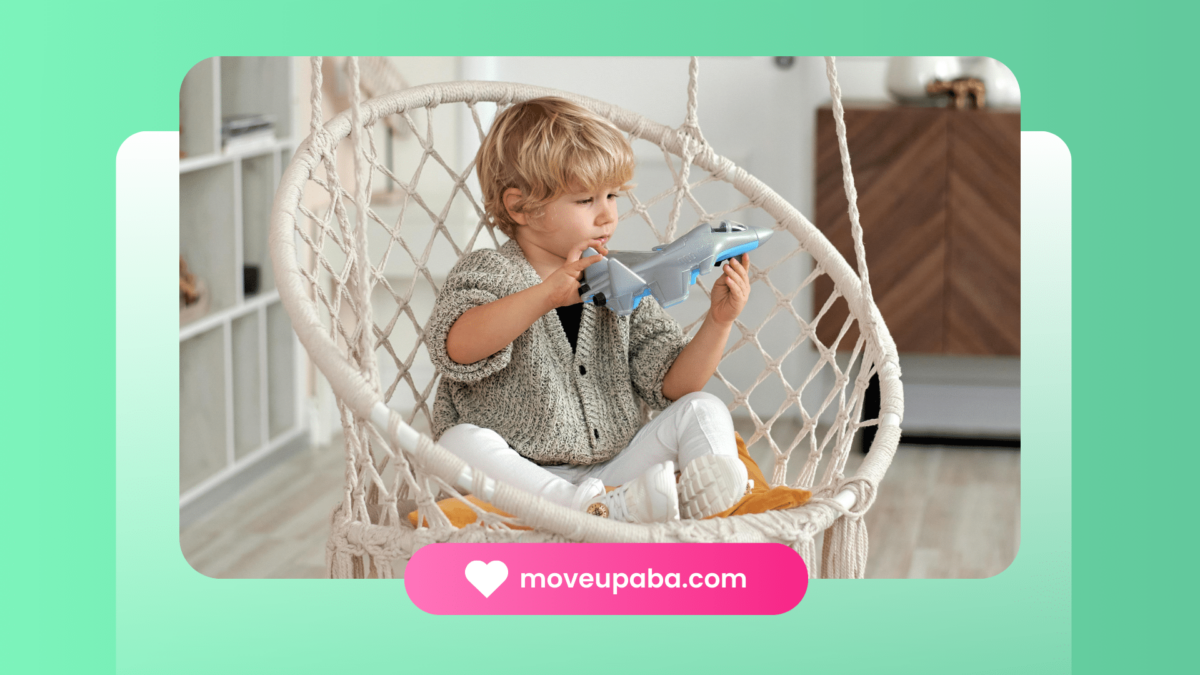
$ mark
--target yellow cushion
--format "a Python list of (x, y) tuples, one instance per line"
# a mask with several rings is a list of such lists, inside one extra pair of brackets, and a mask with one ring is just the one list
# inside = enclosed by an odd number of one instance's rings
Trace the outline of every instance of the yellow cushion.
[[(728, 510), (710, 517), (714, 518), (761, 513), (771, 510), (795, 508), (806, 503), (812, 495), (809, 491), (786, 487), (770, 487), (763, 473), (748, 453), (743, 438), (735, 434), (739, 456), (746, 466), (749, 477), (753, 482), (752, 490)], [(475, 511), (458, 499), (450, 498), (438, 502), (438, 506), (456, 528), (460, 528), (475, 522), (477, 518)], [(491, 504), (467, 494), (464, 498), (481, 510), (506, 516), (508, 515)], [(418, 520), (417, 510), (407, 514), (411, 524), (416, 528)], [(526, 530), (532, 529), (525, 526), (509, 526), (513, 529)], [(616, 489), (609, 486), (608, 490)]]
[[(436, 503), (455, 528), (460, 528), (475, 522), (477, 518), (475, 511), (461, 501), (455, 498), (447, 498)], [(471, 495), (467, 495), (463, 498), (485, 512), (495, 513), (505, 516), (511, 515), (502, 511), (491, 504), (483, 501)], [(408, 518), (413, 527), (417, 527), (418, 511), (413, 511), (408, 514)], [(509, 525), (510, 529), (521, 530), (528, 530), (533, 529), (526, 526)], [(428, 525), (427, 519), (424, 524)]]
[(746, 466), (749, 478), (754, 482), (750, 492), (729, 509), (710, 517), (715, 518), (762, 513), (770, 510), (791, 509), (806, 504), (811, 497), (810, 491), (782, 486), (770, 487), (762, 471), (748, 453), (744, 440), (735, 433), (739, 456)]

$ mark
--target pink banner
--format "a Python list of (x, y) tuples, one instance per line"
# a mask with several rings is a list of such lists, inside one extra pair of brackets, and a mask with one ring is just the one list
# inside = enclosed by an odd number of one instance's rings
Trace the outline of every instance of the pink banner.
[(808, 572), (798, 552), (781, 544), (689, 544), (541, 543), (507, 544), (482, 543), (478, 544), (432, 544), (419, 549), (408, 564), (404, 574), (406, 590), (416, 606), (431, 614), (654, 615), (719, 615), (778, 614), (789, 611), (801, 601), (807, 589)]

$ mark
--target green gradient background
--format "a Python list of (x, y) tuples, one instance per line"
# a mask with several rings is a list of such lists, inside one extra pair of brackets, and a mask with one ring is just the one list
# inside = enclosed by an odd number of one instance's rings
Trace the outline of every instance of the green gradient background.
[[(4, 504), (10, 523), (3, 562), (6, 627), (0, 646), (7, 672), (387, 672), (426, 668), (486, 672), (743, 672), (753, 668), (850, 672), (1068, 672), (1144, 671), (1178, 666), (1172, 647), (1183, 642), (1190, 611), (1158, 611), (1146, 602), (1173, 602), (1192, 590), (1187, 544), (1168, 517), (1185, 509), (1183, 494), (1162, 478), (1194, 472), (1196, 459), (1171, 433), (1191, 421), (1184, 407), (1197, 366), (1161, 349), (1194, 334), (1195, 319), (1166, 294), (1192, 288), (1195, 215), (1172, 200), (1194, 183), (1196, 96), (1187, 45), (1196, 27), (1196, 12), (1165, 3), (905, 3), (801, 4), (790, 2), (702, 2), (624, 5), (453, 3), (438, 9), (380, 1), (345, 4), (297, 2), (260, 9), (229, 2), (166, 5), (150, 2), (6, 8), (6, 73), (4, 201), (9, 211), (0, 286), (5, 292)], [(987, 54), (1007, 63), (1022, 83), (1022, 128), (1055, 132), (1073, 155), (1073, 375), (1066, 354), (1065, 271), (1053, 263), (1024, 269), (1022, 550), (1012, 568), (992, 580), (815, 582), (799, 609), (781, 617), (549, 618), (432, 617), (413, 609), (399, 583), (210, 580), (192, 571), (179, 553), (177, 530), (177, 330), (171, 298), (157, 311), (114, 296), (114, 157), (121, 142), (136, 131), (177, 129), (179, 82), (192, 63), (216, 54), (394, 53), (399, 54), (682, 54), (701, 53)], [(131, 260), (128, 280), (147, 283), (174, 273), (171, 260)], [(122, 345), (120, 382), (114, 369), (116, 311), (133, 321), (138, 341)], [(1073, 431), (1061, 416), (1073, 376), (1074, 492), (1063, 453)], [(1149, 542), (1148, 565), (1130, 565), (1124, 556)], [(1137, 499), (1113, 505), (1113, 493), (1131, 492)], [(117, 491), (114, 453), (122, 466)]]

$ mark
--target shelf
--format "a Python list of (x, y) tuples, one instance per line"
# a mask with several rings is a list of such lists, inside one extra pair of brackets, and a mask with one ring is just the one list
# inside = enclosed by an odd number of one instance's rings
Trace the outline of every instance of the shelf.
[(180, 357), (180, 496), (190, 499), (195, 488), (217, 475), (221, 475), (288, 433), (302, 427), (298, 383), (297, 342), (288, 317), (275, 292), (194, 323), (181, 330)]
[(274, 194), (281, 172), (278, 152), (266, 154), (241, 159), (241, 171), (243, 266), (256, 265), (259, 270), (259, 284), (258, 293), (273, 290), (275, 286), (272, 264), (268, 248), (269, 222)]
[[(189, 155), (179, 163), (180, 255), (207, 288), (208, 313), (180, 327), (180, 503), (187, 504), (288, 443), (302, 437), (307, 428), (303, 394), (304, 357), (275, 287), (268, 245), (270, 211), (283, 168), (294, 153), (293, 59), (277, 57), (220, 57), (203, 61), (190, 70), (180, 90), (180, 148)], [(262, 113), (273, 116), (277, 139), (253, 149), (222, 152), (220, 126), (224, 115)], [(245, 266), (258, 266), (260, 283), (254, 295), (245, 295)]]
[(292, 135), (292, 104), (293, 88), (291, 59), (276, 57), (220, 57), (220, 108), (222, 117), (243, 114), (268, 114), (273, 117), (277, 137), (285, 138)]
[(238, 215), (233, 196), (235, 166), (220, 165), (180, 176), (180, 252), (191, 273), (205, 282), (210, 294), (209, 306), (214, 313), (234, 306), (240, 299), (240, 274), (234, 242)]
[[(187, 155), (180, 163), (180, 174), (207, 168), (247, 157), (275, 153), (295, 146), (292, 107), (294, 91), (292, 59), (277, 57), (215, 57), (197, 63), (185, 77), (180, 90), (180, 150)], [(221, 124), (224, 117), (240, 114), (269, 114), (274, 120), (275, 142), (258, 148), (227, 153), (222, 149)]]
[(235, 464), (227, 466), (208, 477), (181, 494), (179, 503), (181, 508), (188, 506), (207, 493), (285, 446), (289, 445), (308, 431), (303, 427), (298, 426), (274, 438), (267, 444), (258, 448), (241, 459)]
[(225, 323), (236, 319), (242, 316), (256, 311), (260, 308), (275, 303), (279, 300), (278, 292), (274, 290), (254, 297), (236, 306), (220, 311), (211, 313), (198, 320), (181, 327), (180, 332), (180, 342), (185, 341)]
[(212, 58), (200, 62), (193, 67), (184, 78), (180, 91), (180, 152), (190, 156), (208, 155), (219, 151), (220, 123), (219, 115), (215, 103), (219, 95), (220, 59)]
[(188, 157), (180, 160), (179, 169), (180, 173), (184, 174), (228, 163), (242, 159), (267, 155), (278, 152), (289, 161), (297, 142), (291, 138), (278, 138), (273, 143), (249, 150), (236, 151), (228, 153), (220, 152), (210, 152)]
[(280, 302), (268, 306), (265, 311), (265, 317), (267, 340), (271, 346), (267, 359), (266, 377), (268, 389), (270, 393), (268, 429), (272, 439), (298, 423), (297, 412), (295, 347), (296, 342), (289, 318)]
[(229, 464), (227, 429), (226, 385), (224, 362), (224, 330), (218, 328), (204, 333), (180, 345), (180, 390), (179, 487), (182, 494)]
[(234, 427), (234, 460), (240, 459), (265, 443), (262, 405), (266, 389), (260, 363), (266, 349), (266, 341), (260, 339), (260, 318), (258, 313), (242, 315), (232, 321), (232, 356)]

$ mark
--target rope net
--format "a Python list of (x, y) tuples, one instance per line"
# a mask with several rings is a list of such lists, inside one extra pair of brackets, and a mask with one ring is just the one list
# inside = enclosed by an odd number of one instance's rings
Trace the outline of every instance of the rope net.
[[(480, 247), (500, 247), (505, 236), (488, 225), (474, 173), (474, 156), (495, 114), (514, 103), (548, 91), (489, 82), (501, 95), (486, 97), (470, 93), (451, 104), (436, 86), (426, 105), (384, 110), (376, 99), (353, 109), (350, 133), (341, 139), (317, 119), (321, 106), (320, 60), (314, 62), (312, 136), (299, 152), (312, 158), (294, 220), (296, 261), (307, 296), (341, 355), (406, 424), (427, 435), (432, 425), (431, 404), (439, 380), (423, 343), (434, 301), (448, 271), (462, 255)], [(780, 230), (767, 245), (751, 253), (751, 294), (708, 390), (725, 400), (751, 451), (773, 483), (814, 490), (813, 504), (846, 513), (829, 498), (848, 484), (844, 471), (855, 433), (879, 420), (862, 420), (863, 392), (880, 367), (882, 348), (874, 330), (857, 330), (860, 308), (850, 307), (836, 279), (829, 294), (819, 296), (814, 282), (830, 272), (811, 252), (810, 224), (768, 214), (763, 202), (777, 195), (746, 188), (746, 173), (714, 153), (698, 130), (694, 62), (685, 124), (657, 140), (644, 117), (631, 123), (600, 103), (551, 91), (586, 105), (624, 128), (638, 160), (634, 190), (622, 195), (616, 249), (647, 250), (704, 223), (726, 219)], [(391, 576), (391, 559), (406, 559), (418, 546), (435, 541), (561, 541), (569, 538), (543, 531), (513, 530), (529, 523), (481, 510), (447, 481), (423, 467), (338, 396), (345, 443), (345, 494), (334, 514), (328, 557), (331, 576)], [(813, 539), (820, 530), (811, 513), (771, 514), (727, 519), (738, 523), (699, 521), (646, 527), (649, 540), (775, 540), (797, 547), (815, 572)], [(669, 309), (689, 337), (696, 333), (707, 311), (712, 287), (721, 271), (701, 276), (686, 301)], [(459, 499), (476, 513), (477, 523), (457, 531), (435, 503), (445, 497)], [(408, 133), (387, 135), (384, 120), (403, 125)], [(420, 527), (413, 529), (406, 514), (417, 509)], [(836, 324), (822, 325), (831, 316), (847, 317)]]

